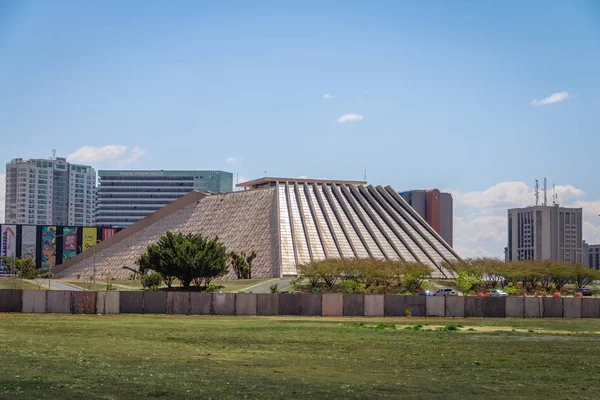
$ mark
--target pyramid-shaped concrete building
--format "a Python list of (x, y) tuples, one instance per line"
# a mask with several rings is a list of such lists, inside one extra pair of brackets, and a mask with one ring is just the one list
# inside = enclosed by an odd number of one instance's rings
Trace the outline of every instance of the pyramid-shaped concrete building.
[(449, 278), (453, 275), (443, 267), (445, 261), (456, 261), (459, 255), (390, 187), (368, 185), (364, 182), (275, 178), (262, 178), (238, 185), (246, 190), (223, 194), (207, 194), (192, 192), (95, 246), (91, 249), (55, 268), (55, 276), (59, 278), (77, 278), (90, 277), (95, 267), (97, 279), (124, 279), (131, 273), (123, 266), (135, 268), (135, 260), (145, 251), (146, 247), (168, 231), (218, 236), (230, 250), (256, 252), (257, 256), (253, 263), (253, 277), (277, 277), (297, 274), (296, 264), (331, 258), (357, 258), (400, 259), (425, 263), (433, 268), (432, 278)]

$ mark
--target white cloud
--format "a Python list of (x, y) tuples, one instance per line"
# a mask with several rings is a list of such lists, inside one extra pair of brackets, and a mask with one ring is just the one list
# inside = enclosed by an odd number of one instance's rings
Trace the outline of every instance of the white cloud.
[(233, 157), (230, 157), (226, 158), (225, 162), (231, 164), (241, 163), (243, 160), (244, 159)]
[[(507, 243), (507, 209), (511, 208), (531, 206), (535, 204), (534, 188), (523, 182), (502, 182), (480, 191), (462, 192), (455, 190), (444, 190), (452, 193), (454, 200), (454, 242), (455, 248), (461, 257), (482, 256), (490, 256), (503, 257), (503, 250)], [(582, 208), (584, 220), (584, 239), (589, 243), (600, 243), (600, 201), (593, 201), (585, 199), (586, 194), (583, 190), (570, 185), (558, 185), (555, 190), (558, 195), (558, 201), (561, 206)], [(548, 203), (552, 202), (551, 186), (548, 190)], [(543, 203), (544, 193), (540, 190), (540, 203)]]
[(122, 145), (107, 145), (102, 147), (86, 146), (81, 147), (67, 157), (68, 161), (75, 163), (92, 164), (96, 163), (107, 164), (116, 164), (119, 166), (123, 166), (136, 163), (147, 154), (147, 151), (138, 146), (130, 147)]
[[(470, 207), (481, 208), (508, 208), (523, 207), (535, 204), (535, 192), (533, 187), (528, 186), (525, 182), (516, 181), (514, 182), (505, 182), (499, 183), (483, 191), (476, 191), (465, 193), (450, 189), (446, 190), (452, 194), (456, 204)], [(560, 203), (570, 199), (585, 196), (585, 192), (570, 185), (558, 185), (555, 189)], [(547, 196), (549, 204), (552, 201), (552, 188), (549, 186)], [(540, 190), (540, 205), (543, 201), (544, 195), (543, 190)]]
[(327, 93), (323, 95), (322, 98), (328, 100), (333, 99), (334, 97), (334, 96), (328, 93)]
[(531, 102), (532, 105), (537, 106), (552, 104), (560, 102), (570, 97), (567, 91), (563, 91), (561, 92), (557, 92), (545, 98), (541, 99), (540, 100), (536, 99)]
[(0, 173), (0, 223), (4, 223), (5, 211), (5, 202), (6, 174), (4, 173)]
[(337, 122), (341, 123), (354, 122), (362, 121), (363, 119), (363, 115), (357, 114), (347, 114), (340, 116), (337, 120)]

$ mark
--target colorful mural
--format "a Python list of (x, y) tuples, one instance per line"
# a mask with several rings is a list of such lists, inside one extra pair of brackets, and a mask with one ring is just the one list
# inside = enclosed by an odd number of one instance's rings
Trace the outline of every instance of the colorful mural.
[(63, 254), (62, 258), (63, 262), (67, 260), (76, 256), (77, 254), (77, 239), (78, 227), (63, 227)]
[(41, 269), (47, 269), (56, 266), (56, 226), (43, 226), (41, 234)]

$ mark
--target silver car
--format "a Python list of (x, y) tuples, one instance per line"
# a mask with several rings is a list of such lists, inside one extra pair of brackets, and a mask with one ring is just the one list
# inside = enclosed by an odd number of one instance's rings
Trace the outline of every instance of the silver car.
[(450, 288), (441, 288), (436, 291), (435, 296), (458, 296), (458, 293)]
[(493, 290), (491, 291), (490, 292), (490, 297), (507, 297), (508, 295), (507, 293), (502, 290)]

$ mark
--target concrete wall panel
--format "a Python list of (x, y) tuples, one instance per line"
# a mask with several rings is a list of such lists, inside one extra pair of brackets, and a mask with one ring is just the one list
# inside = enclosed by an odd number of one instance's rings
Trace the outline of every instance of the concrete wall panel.
[(120, 292), (116, 291), (108, 291), (106, 292), (98, 292), (96, 304), (97, 312), (101, 314), (119, 314), (120, 310)]
[(22, 297), (22, 313), (46, 313), (46, 290), (23, 290)]
[(563, 314), (564, 318), (582, 318), (582, 298), (563, 298)]
[(404, 301), (405, 303), (405, 307), (410, 310), (412, 316), (426, 316), (426, 296), (406, 296)]
[(96, 292), (84, 291), (73, 291), (71, 295), (71, 312), (74, 314), (96, 314), (96, 299), (97, 295)]
[(459, 296), (446, 296), (446, 317), (465, 317), (465, 297)]
[(543, 300), (543, 318), (563, 318), (563, 298), (559, 298), (545, 297)]
[(485, 317), (498, 318), (505, 318), (506, 314), (506, 301), (507, 297), (485, 297), (484, 299), (485, 309), (484, 313)]
[(343, 294), (343, 316), (364, 316), (364, 295), (360, 294)]
[(47, 292), (47, 301), (46, 305), (47, 313), (71, 313), (71, 291), (56, 291), (52, 290)]
[(469, 296), (465, 298), (465, 317), (485, 317), (485, 308), (484, 297), (475, 297)]
[(600, 298), (582, 298), (582, 318), (600, 318)]
[(235, 307), (235, 294), (231, 293), (213, 293), (212, 298), (213, 310), (215, 315), (234, 315)]
[(526, 297), (528, 298), (524, 298), (525, 304), (525, 318), (542, 318), (543, 314), (542, 298)]
[(343, 316), (343, 294), (322, 294), (322, 316)]
[(213, 313), (212, 306), (212, 293), (202, 293), (190, 292), (190, 313), (198, 315), (209, 315)]
[(21, 289), (5, 289), (0, 291), (0, 312), (21, 312), (23, 307), (22, 304), (22, 298), (23, 294)]
[(279, 315), (279, 295), (267, 293), (257, 294), (257, 315)]
[(173, 292), (171, 291), (167, 293), (167, 314), (189, 314), (190, 310), (190, 292)]
[(426, 316), (431, 317), (445, 317), (445, 296), (424, 296), (426, 300)]
[(404, 306), (404, 302), (405, 296), (390, 295), (386, 295), (384, 302), (384, 316), (405, 316)]
[(384, 305), (385, 301), (384, 299), (384, 295), (364, 295), (364, 316), (384, 316)]
[(525, 317), (524, 316), (524, 297), (507, 297), (505, 304), (505, 317), (521, 318)]
[(322, 316), (322, 299), (320, 294), (301, 294), (301, 315), (306, 316)]
[(299, 294), (280, 294), (279, 297), (279, 315), (301, 315), (302, 299), (303, 295)]
[(121, 291), (120, 294), (120, 313), (127, 313), (142, 314), (144, 311), (143, 302), (143, 298), (144, 292), (140, 291)]
[(235, 297), (236, 306), (235, 307), (235, 311), (236, 315), (257, 315), (257, 294), (245, 293), (238, 293)]
[(144, 314), (166, 314), (166, 292), (160, 291), (144, 291)]

